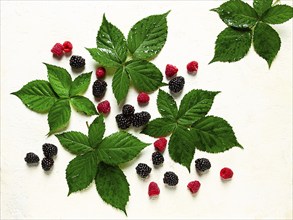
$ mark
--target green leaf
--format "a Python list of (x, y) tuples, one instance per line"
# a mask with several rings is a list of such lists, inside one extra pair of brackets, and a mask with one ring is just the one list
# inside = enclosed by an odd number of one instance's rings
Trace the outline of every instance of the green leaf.
[(81, 96), (76, 96), (72, 98), (71, 97), (70, 102), (72, 105), (76, 110), (76, 111), (81, 112), (86, 115), (90, 116), (92, 115), (96, 115), (98, 114), (96, 109), (94, 105), (88, 98)]
[(270, 8), (272, 4), (273, 0), (254, 0), (253, 2), (253, 6), (256, 11), (257, 12), (259, 16), (263, 16), (261, 15)]
[(218, 35), (216, 42), (215, 50), (215, 54), (211, 62), (210, 63), (218, 61), (225, 62), (234, 62), (239, 60), (243, 58), (248, 52), (251, 45), (252, 35), (251, 31), (249, 30), (237, 30), (230, 27), (228, 27)]
[(106, 54), (107, 54), (110, 59), (116, 62), (121, 64), (126, 60), (127, 56), (127, 48), (126, 41), (121, 31), (115, 26), (108, 22), (104, 14), (103, 18), (102, 25), (101, 25), (96, 39), (97, 43), (97, 48), (104, 52)]
[(130, 81), (129, 77), (127, 73), (123, 67), (119, 67), (121, 68), (118, 68), (113, 77), (112, 82), (112, 88), (113, 92), (118, 104), (120, 104), (126, 97), (129, 89)]
[(112, 206), (121, 210), (127, 215), (126, 213), (126, 209), (125, 208), (130, 196), (129, 184), (127, 181), (126, 177), (120, 168), (116, 166), (111, 166), (103, 163), (99, 163), (96, 177), (95, 181), (97, 190), (99, 194), (104, 201)]
[(88, 72), (90, 73), (86, 73), (82, 74), (75, 78), (72, 84), (70, 91), (70, 97), (78, 95), (81, 95), (86, 92), (90, 83), (91, 79), (92, 72)]
[(92, 123), (89, 128), (88, 134), (89, 140), (90, 145), (94, 148), (97, 148), (98, 144), (102, 141), (105, 131), (105, 126), (104, 119), (102, 115), (101, 115), (95, 119)]
[(193, 137), (196, 142), (196, 148), (202, 151), (205, 151), (211, 153), (216, 153), (223, 152), (230, 149), (235, 146), (242, 147), (238, 142), (234, 134), (232, 127), (223, 119), (218, 117), (212, 116), (208, 116), (199, 120), (193, 124), (193, 128), (191, 129), (191, 133)]
[(184, 126), (189, 126), (204, 116), (208, 113), (213, 103), (214, 97), (220, 92), (213, 92), (202, 90), (191, 90), (190, 92), (185, 95), (181, 101), (178, 113), (178, 123)]
[(293, 17), (293, 8), (287, 5), (277, 5), (273, 7), (272, 7), (268, 10), (266, 12), (262, 17), (261, 20), (264, 22), (271, 24), (280, 24), (285, 22), (289, 20)]
[(240, 28), (251, 28), (256, 24), (258, 20), (258, 16), (255, 10), (248, 4), (240, 0), (230, 0), (230, 1), (223, 3), (219, 8), (213, 9), (211, 10), (217, 12), (224, 23), (231, 27)]
[(169, 118), (156, 118), (148, 123), (141, 133), (157, 138), (158, 137), (163, 137), (167, 136), (173, 132), (173, 131), (176, 127), (177, 126), (176, 121), (173, 121)]
[(59, 97), (63, 97), (65, 98), (69, 97), (69, 92), (72, 84), (72, 80), (70, 74), (63, 68), (56, 66), (44, 63), (46, 65), (48, 73), (48, 79), (53, 89), (59, 96)]
[(194, 138), (188, 129), (180, 126), (178, 126), (173, 133), (170, 138), (169, 143), (169, 153), (171, 158), (176, 162), (184, 166), (190, 171), (190, 165), (195, 153), (195, 143)]
[(11, 93), (12, 94), (17, 96), (27, 107), (33, 111), (41, 113), (45, 113), (48, 112), (53, 105), (57, 100), (58, 98), (54, 91), (49, 83), (49, 82), (42, 80), (36, 80), (30, 82), (21, 88), (19, 91)]
[(70, 131), (72, 132), (63, 132), (65, 133), (55, 135), (58, 139), (62, 146), (67, 150), (73, 154), (79, 155), (84, 154), (90, 151), (93, 151), (93, 148), (90, 147), (89, 141), (87, 136), (80, 132)]
[(158, 110), (162, 116), (163, 117), (175, 119), (177, 118), (177, 115), (178, 111), (176, 103), (172, 96), (162, 90), (159, 90), (158, 96), (157, 99), (157, 104)]
[(112, 60), (112, 54), (109, 54), (109, 52), (110, 51), (96, 48), (86, 48), (89, 52), (93, 59), (99, 63), (101, 65), (105, 67), (120, 67), (121, 65), (118, 61)]
[(131, 78), (132, 82), (134, 86), (138, 91), (151, 92), (156, 90), (161, 86), (163, 85), (162, 82), (163, 77), (162, 74), (158, 68), (153, 64), (145, 60), (132, 60), (126, 64), (126, 70), (129, 74)]
[(66, 169), (66, 178), (69, 189), (69, 191), (68, 195), (72, 194), (71, 193), (79, 191), (84, 189), (87, 188), (94, 179), (97, 173), (97, 165), (98, 163), (95, 152), (89, 152), (83, 155), (80, 155), (71, 160)]
[(117, 132), (103, 139), (98, 148), (97, 147), (98, 157), (99, 159), (107, 164), (116, 165), (127, 162), (135, 158), (140, 152), (143, 149), (149, 144), (142, 142), (138, 139), (130, 134), (126, 132)]
[(61, 130), (65, 128), (68, 124), (70, 118), (71, 112), (69, 101), (70, 100), (64, 99), (66, 100), (61, 99), (61, 100), (56, 101), (52, 107), (51, 108), (48, 114), (48, 122), (50, 129), (49, 135), (56, 132)]
[(141, 20), (134, 25), (129, 32), (127, 41), (129, 50), (134, 58), (141, 59), (150, 59), (155, 57), (161, 50), (166, 42), (168, 29), (167, 22), (166, 18), (169, 12), (159, 15), (153, 15), (145, 18)]
[(281, 41), (279, 36), (277, 32), (270, 26), (264, 23), (261, 22), (256, 25), (254, 32), (253, 42), (255, 51), (258, 52), (256, 53), (268, 62), (269, 67), (271, 66), (272, 62), (276, 56), (281, 46)]

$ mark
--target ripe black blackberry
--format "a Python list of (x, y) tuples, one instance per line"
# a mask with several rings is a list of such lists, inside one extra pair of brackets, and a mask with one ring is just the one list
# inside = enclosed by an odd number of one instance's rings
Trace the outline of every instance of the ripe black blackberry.
[(123, 114), (119, 114), (115, 117), (118, 128), (122, 129), (126, 129), (130, 127), (132, 122), (132, 116), (124, 116)]
[(46, 144), (42, 144), (44, 145), (42, 146), (43, 152), (45, 156), (46, 157), (50, 158), (56, 155), (57, 155), (58, 150), (56, 146), (52, 144), (48, 143), (44, 143)]
[(211, 164), (209, 160), (205, 158), (200, 158), (196, 160), (195, 161), (195, 166), (197, 171), (202, 172), (203, 172), (210, 169), (211, 168)]
[(27, 153), (25, 158), (24, 159), (28, 164), (37, 163), (39, 162), (39, 157), (35, 154), (31, 152)]
[(147, 124), (149, 121), (151, 117), (151, 116), (148, 112), (144, 111), (143, 111), (139, 113), (135, 113), (133, 116), (133, 118), (132, 125), (135, 127), (139, 127)]
[(48, 158), (46, 157), (42, 159), (42, 164), (41, 162), (43, 170), (47, 171), (51, 169), (51, 168), (54, 164), (54, 160), (52, 158)]
[(168, 173), (167, 171), (164, 175), (163, 182), (168, 185), (170, 186), (174, 186), (178, 184), (179, 180), (177, 175), (173, 172), (169, 171)]
[(98, 98), (102, 98), (104, 95), (106, 91), (107, 85), (107, 84), (104, 80), (100, 79), (97, 79), (94, 83), (92, 88), (93, 90), (93, 95)]
[(143, 178), (146, 178), (151, 172), (152, 168), (150, 168), (147, 164), (141, 163), (139, 163), (136, 168), (136, 171), (139, 176)]
[(172, 79), (169, 83), (169, 88), (171, 92), (176, 93), (180, 92), (183, 88), (185, 83), (185, 79), (181, 76), (177, 77), (176, 77)]
[(163, 163), (164, 162), (164, 158), (162, 154), (159, 152), (154, 152), (152, 155), (152, 161), (154, 165), (159, 165)]
[(70, 65), (71, 67), (76, 69), (81, 68), (85, 66), (85, 59), (83, 57), (75, 55), (73, 55), (72, 57), (71, 55), (70, 61)]
[(125, 104), (122, 109), (122, 114), (125, 116), (130, 116), (134, 114), (135, 110), (135, 109), (132, 105), (126, 104)]

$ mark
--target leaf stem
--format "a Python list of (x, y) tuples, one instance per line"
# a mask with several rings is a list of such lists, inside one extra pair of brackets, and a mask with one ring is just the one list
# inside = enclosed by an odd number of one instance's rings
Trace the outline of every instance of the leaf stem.
[(89, 129), (90, 126), (89, 125), (88, 121), (86, 121), (87, 128)]

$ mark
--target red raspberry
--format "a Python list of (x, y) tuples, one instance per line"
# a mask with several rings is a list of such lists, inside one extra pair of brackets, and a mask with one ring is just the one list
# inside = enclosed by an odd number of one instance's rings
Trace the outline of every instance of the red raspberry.
[(99, 78), (104, 78), (106, 73), (106, 71), (104, 67), (98, 67), (96, 70), (96, 77)]
[(148, 194), (150, 197), (159, 195), (160, 194), (160, 190), (157, 184), (158, 183), (152, 182), (149, 184), (148, 190)]
[(137, 100), (139, 104), (145, 104), (149, 102), (150, 98), (148, 94), (144, 92), (142, 92), (137, 96)]
[(229, 168), (225, 167), (220, 171), (220, 175), (222, 179), (226, 180), (227, 179), (231, 179), (233, 176), (233, 171)]
[(170, 64), (167, 64), (166, 66), (165, 73), (167, 77), (171, 77), (177, 74), (178, 70), (178, 68), (177, 67)]
[(154, 145), (155, 149), (162, 153), (162, 151), (163, 153), (165, 149), (167, 144), (167, 139), (163, 137), (160, 138), (154, 142)]
[(101, 113), (102, 113), (106, 114), (110, 112), (111, 108), (109, 101), (105, 100), (105, 101), (99, 103), (97, 107), (97, 110)]
[(189, 182), (187, 186), (188, 188), (191, 192), (191, 193), (195, 193), (198, 192), (199, 189), (201, 185), (200, 182), (195, 180), (196, 181), (193, 181)]
[(197, 73), (198, 69), (198, 62), (194, 61), (191, 61), (191, 62), (187, 64), (187, 71), (190, 73)]
[(66, 40), (63, 44), (64, 49), (63, 49), (65, 53), (70, 53), (72, 51), (73, 47), (71, 42), (67, 41)]
[(62, 56), (63, 54), (63, 50), (64, 48), (62, 44), (58, 43), (56, 43), (51, 50), (52, 53), (57, 56)]

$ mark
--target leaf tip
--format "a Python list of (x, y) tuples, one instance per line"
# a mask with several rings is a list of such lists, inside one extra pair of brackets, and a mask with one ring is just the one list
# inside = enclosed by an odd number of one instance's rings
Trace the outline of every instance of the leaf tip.
[(121, 209), (124, 213), (127, 217), (128, 216), (125, 208)]
[(169, 10), (163, 15), (167, 16), (171, 11), (172, 10)]

